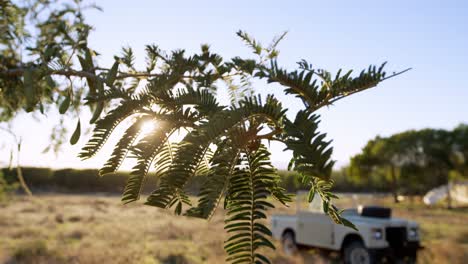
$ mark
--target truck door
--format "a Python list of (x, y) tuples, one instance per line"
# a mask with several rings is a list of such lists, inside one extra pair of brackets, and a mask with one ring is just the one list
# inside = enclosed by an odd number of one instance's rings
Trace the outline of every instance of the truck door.
[(329, 216), (323, 213), (317, 212), (311, 212), (303, 211), (298, 213), (297, 218), (297, 222), (298, 228), (296, 236), (299, 244), (328, 248), (334, 243), (333, 225), (332, 221)]
[(297, 231), (296, 238), (298, 243), (306, 245), (328, 248), (334, 244), (333, 223), (331, 219), (323, 211), (322, 205), (322, 201), (318, 195), (316, 195), (313, 201), (304, 208), (297, 207), (299, 210), (297, 214)]

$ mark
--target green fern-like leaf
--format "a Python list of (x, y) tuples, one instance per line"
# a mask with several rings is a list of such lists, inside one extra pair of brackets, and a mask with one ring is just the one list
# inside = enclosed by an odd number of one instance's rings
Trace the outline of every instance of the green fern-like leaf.
[(103, 167), (99, 170), (99, 174), (102, 175), (115, 172), (118, 169), (125, 158), (131, 147), (139, 135), (143, 124), (151, 120), (151, 116), (145, 115), (138, 118), (125, 132), (119, 141), (116, 145), (114, 150), (111, 155), (111, 156)]
[(318, 130), (319, 116), (306, 111), (299, 111), (296, 116), (294, 122), (287, 120), (284, 127), (286, 134), (285, 143), (288, 149), (293, 151), (293, 157), (289, 166), (302, 174), (321, 178), (325, 179), (329, 178), (334, 161), (330, 160), (333, 148), (329, 147), (331, 141), (325, 141), (326, 134), (320, 134)]
[(165, 208), (170, 207), (172, 202), (178, 197), (185, 198), (183, 189), (188, 180), (194, 175), (198, 166), (206, 152), (210, 144), (214, 142), (241, 123), (249, 118), (256, 117), (272, 121), (282, 120), (285, 112), (280, 103), (271, 96), (269, 96), (264, 105), (259, 98), (247, 98), (239, 103), (238, 107), (233, 106), (231, 109), (219, 112), (206, 122), (197, 127), (180, 143), (178, 151), (169, 171), (161, 179), (161, 185), (149, 196), (147, 204)]
[(206, 179), (198, 195), (199, 199), (198, 205), (188, 210), (186, 214), (189, 216), (204, 218), (210, 218), (214, 213), (226, 190), (228, 179), (233, 172), (234, 169), (237, 164), (237, 159), (240, 151), (234, 146), (231, 145), (229, 140), (226, 140), (220, 144), (216, 152), (213, 157), (210, 168), (207, 174)]
[(186, 196), (183, 191), (184, 186), (190, 177), (194, 176), (200, 163), (201, 163), (209, 145), (209, 142), (204, 144), (193, 144), (189, 141), (182, 141), (179, 145), (179, 147), (171, 164), (169, 169), (161, 177), (161, 183), (158, 189), (155, 190), (148, 198), (146, 204), (149, 205), (165, 208), (170, 207), (175, 204), (175, 201), (178, 201), (177, 205), (187, 201)]
[(317, 193), (324, 202), (323, 207), (325, 212), (338, 224), (345, 224), (350, 227), (355, 228), (349, 221), (341, 217), (341, 213), (333, 204), (332, 200), (337, 197), (330, 191), (332, 184), (330, 180), (330, 176), (334, 162), (331, 160), (332, 148), (329, 146), (332, 141), (325, 141), (326, 134), (322, 134), (318, 131), (319, 115), (312, 114), (308, 111), (299, 111), (294, 122), (285, 121), (285, 130), (288, 136), (284, 139), (288, 149), (293, 151), (293, 157), (290, 163), (290, 168), (299, 172), (303, 176), (303, 181), (311, 187), (308, 197), (310, 203)]
[(305, 61), (299, 63), (302, 69), (289, 72), (279, 67), (276, 60), (272, 58), (270, 67), (260, 67), (256, 75), (261, 78), (267, 78), (268, 82), (275, 82), (285, 86), (284, 90), (285, 94), (292, 94), (302, 100), (307, 110), (311, 112), (315, 111), (319, 109), (351, 94), (365, 90), (374, 87), (384, 79), (386, 75), (384, 68), (386, 63), (384, 63), (378, 68), (372, 65), (366, 70), (361, 71), (360, 75), (356, 77), (351, 77), (352, 70), (341, 76), (341, 68), (333, 79), (330, 72), (320, 69), (313, 69), (312, 66)]
[(271, 231), (260, 221), (266, 217), (266, 211), (274, 206), (266, 200), (270, 193), (270, 187), (274, 184), (275, 178), (275, 172), (269, 161), (269, 153), (264, 147), (260, 147), (257, 151), (242, 155), (240, 164), (229, 179), (229, 200), (227, 204), (227, 216), (225, 229), (231, 235), (225, 242), (225, 249), (228, 254), (227, 261), (234, 263), (271, 263), (268, 259), (257, 251), (262, 247), (275, 248), (270, 239)]
[(166, 143), (168, 137), (174, 129), (173, 125), (163, 122), (159, 122), (159, 125), (146, 136), (142, 139), (132, 149), (132, 153), (137, 157), (137, 163), (133, 168), (124, 190), (122, 201), (125, 203), (129, 203), (138, 200), (143, 186), (143, 183), (153, 162), (162, 146)]
[(122, 121), (136, 112), (140, 107), (145, 105), (145, 101), (135, 100), (131, 100), (127, 101), (124, 101), (117, 107), (111, 111), (103, 118), (98, 120), (94, 129), (93, 134), (91, 138), (88, 142), (82, 149), (82, 151), (79, 155), (80, 158), (85, 159), (90, 158), (96, 154), (102, 147), (110, 136), (114, 130)]

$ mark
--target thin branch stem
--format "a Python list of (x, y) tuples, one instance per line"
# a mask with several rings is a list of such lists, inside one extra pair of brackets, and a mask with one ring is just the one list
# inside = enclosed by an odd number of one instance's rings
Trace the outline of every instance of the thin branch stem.
[[(69, 77), (78, 77), (96, 79), (102, 79), (95, 74), (91, 72), (85, 71), (79, 71), (72, 69), (64, 69), (62, 70), (47, 70), (43, 73), (50, 75), (59, 75)], [(0, 77), (11, 77), (22, 76), (26, 68), (17, 68), (15, 69), (11, 69), (4, 71), (0, 71)], [(137, 77), (135, 78), (144, 77), (152, 77), (161, 76), (161, 74), (136, 73), (134, 74), (126, 73), (121, 73), (115, 78), (120, 79), (132, 77)], [(184, 76), (184, 78), (188, 78), (191, 76)], [(109, 69), (104, 69), (107, 70)]]
[(2, 127), (0, 127), (0, 131), (1, 130), (11, 135), (15, 142), (17, 149), (16, 168), (17, 176), (21, 186), (27, 195), (31, 197), (32, 193), (25, 181), (22, 173), (22, 169), (20, 165), (20, 159), (21, 143), (21, 139), (18, 139), (17, 135), (12, 131), (9, 129)]
[(393, 74), (380, 80), (381, 81), (382, 81), (395, 77), (399, 75), (407, 72), (411, 70), (412, 70), (412, 68), (408, 68), (404, 70)]
[[(49, 69), (50, 70), (42, 71), (43, 74), (48, 75), (58, 75), (68, 77), (78, 77), (85, 78), (98, 79), (104, 82), (104, 80), (92, 72), (84, 71), (80, 71), (72, 69), (53, 70)], [(115, 79), (135, 78), (146, 79), (146, 78), (163, 76), (164, 74), (153, 73), (139, 72), (131, 73), (123, 72), (119, 72)], [(26, 69), (27, 68), (17, 68), (15, 69), (11, 69), (4, 71), (0, 71), (0, 77), (15, 77), (22, 76)], [(187, 79), (192, 79), (197, 76), (187, 75), (183, 75), (182, 78)], [(225, 78), (235, 76), (239, 74), (229, 74), (219, 77)], [(94, 68), (102, 71), (109, 71), (109, 69), (103, 68)]]
[(278, 128), (274, 128), (276, 129), (266, 134), (260, 135), (259, 135), (255, 138), (261, 139), (265, 139), (272, 140), (274, 136), (281, 133), (282, 131), (282, 129)]

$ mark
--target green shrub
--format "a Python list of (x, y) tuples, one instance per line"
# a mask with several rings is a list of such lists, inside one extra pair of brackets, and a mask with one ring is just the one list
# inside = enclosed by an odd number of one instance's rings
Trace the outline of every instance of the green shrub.
[(8, 183), (5, 179), (3, 172), (0, 169), (0, 203), (4, 203), (7, 199), (9, 194), (10, 193), (17, 187), (15, 186), (17, 185)]
[(26, 168), (22, 168), (23, 176), (26, 182), (29, 186), (33, 188), (45, 186), (49, 185), (52, 179), (53, 175), (53, 170), (49, 168), (24, 167)]
[(99, 184), (99, 180), (98, 171), (89, 169), (87, 170), (64, 169), (55, 171), (54, 176), (54, 182), (59, 186), (75, 190), (83, 190), (87, 189), (91, 191), (95, 191)]
[[(92, 169), (77, 170), (75, 169), (62, 169), (54, 172), (53, 175), (53, 184), (57, 187), (73, 191), (88, 192), (104, 192), (121, 193), (130, 174), (129, 172), (119, 172), (102, 176), (98, 176), (98, 170)], [(156, 186), (156, 179), (149, 174), (147, 179), (148, 187), (144, 191), (149, 191)]]

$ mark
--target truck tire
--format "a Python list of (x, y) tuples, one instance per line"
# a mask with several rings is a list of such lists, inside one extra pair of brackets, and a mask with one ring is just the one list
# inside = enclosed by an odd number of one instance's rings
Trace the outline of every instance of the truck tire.
[(286, 231), (282, 236), (281, 242), (283, 251), (286, 255), (291, 256), (297, 254), (298, 250), (297, 243), (296, 245), (295, 237), (294, 233), (290, 231)]
[(347, 264), (371, 264), (375, 263), (375, 260), (373, 255), (364, 245), (361, 241), (354, 241), (345, 246), (344, 251), (344, 263)]

